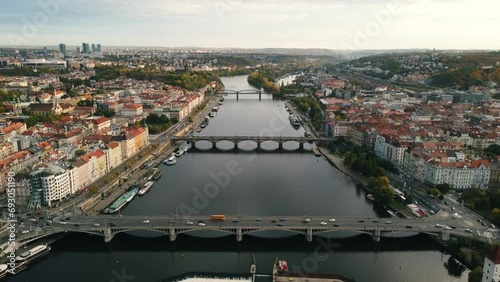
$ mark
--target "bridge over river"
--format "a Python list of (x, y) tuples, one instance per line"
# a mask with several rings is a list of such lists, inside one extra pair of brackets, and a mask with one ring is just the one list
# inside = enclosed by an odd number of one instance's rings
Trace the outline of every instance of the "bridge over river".
[(265, 90), (252, 89), (238, 90), (225, 89), (224, 91), (220, 91), (215, 94), (232, 95), (236, 95), (237, 100), (239, 100), (239, 96), (242, 95), (259, 95), (259, 100), (262, 100), (262, 94), (267, 94), (263, 91)]
[(370, 234), (374, 240), (378, 242), (382, 236), (389, 236), (396, 233), (408, 233), (408, 235), (423, 233), (435, 236), (445, 241), (452, 235), (471, 237), (484, 241), (492, 239), (475, 233), (471, 233), (467, 222), (460, 219), (448, 219), (433, 217), (423, 219), (359, 218), (316, 216), (312, 218), (302, 216), (294, 217), (226, 216), (226, 222), (212, 222), (209, 216), (99, 216), (92, 217), (88, 216), (74, 217), (64, 224), (55, 222), (51, 225), (44, 226), (41, 231), (21, 235), (15, 240), (21, 245), (31, 242), (50, 235), (66, 232), (80, 232), (103, 236), (106, 242), (111, 241), (115, 235), (125, 232), (138, 231), (150, 231), (166, 235), (173, 242), (178, 234), (189, 234), (190, 232), (207, 230), (218, 231), (222, 234), (235, 235), (237, 241), (241, 241), (244, 235), (251, 235), (263, 231), (280, 231), (305, 235), (306, 240), (311, 242), (314, 236), (329, 232), (349, 231), (360, 234)]
[(206, 141), (211, 143), (214, 150), (218, 142), (223, 141), (228, 141), (233, 143), (235, 147), (233, 148), (238, 149), (238, 144), (241, 142), (247, 142), (249, 141), (257, 143), (257, 149), (261, 149), (261, 144), (265, 142), (274, 142), (278, 143), (278, 149), (283, 149), (283, 144), (289, 142), (294, 142), (299, 144), (299, 149), (303, 149), (303, 145), (306, 143), (334, 141), (332, 138), (315, 137), (296, 137), (274, 136), (174, 136), (169, 140), (175, 141), (188, 141), (194, 149), (196, 142), (201, 141)]

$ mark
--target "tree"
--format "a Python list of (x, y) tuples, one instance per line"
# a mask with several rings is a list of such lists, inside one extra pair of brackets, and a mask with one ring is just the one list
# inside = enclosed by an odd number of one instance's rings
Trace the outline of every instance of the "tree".
[(77, 158), (84, 155), (86, 152), (84, 149), (77, 149), (75, 152), (75, 157)]
[(482, 267), (476, 267), (473, 271), (469, 273), (468, 277), (468, 281), (471, 282), (480, 282), (482, 279), (483, 270)]
[(444, 184), (440, 184), (435, 187), (443, 194), (443, 195), (447, 193), (450, 189), (451, 188), (449, 184), (445, 183)]

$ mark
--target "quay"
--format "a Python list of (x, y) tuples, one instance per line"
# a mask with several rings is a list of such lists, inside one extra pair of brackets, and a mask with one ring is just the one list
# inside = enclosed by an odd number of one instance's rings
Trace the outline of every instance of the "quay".
[(273, 282), (297, 281), (298, 282), (354, 282), (354, 280), (335, 274), (315, 274), (299, 273), (295, 273), (289, 272), (289, 269), (287, 261), (280, 261), (277, 257), (273, 266)]

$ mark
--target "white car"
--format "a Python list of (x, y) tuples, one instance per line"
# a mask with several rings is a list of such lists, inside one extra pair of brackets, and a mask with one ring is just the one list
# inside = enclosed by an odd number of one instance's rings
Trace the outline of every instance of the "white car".
[(149, 224), (151, 222), (148, 220), (144, 220), (143, 223), (145, 224)]
[(305, 220), (306, 222), (310, 222), (311, 220), (311, 218), (306, 218)]
[(30, 232), (29, 230), (24, 230), (23, 229), (22, 234), (26, 234)]
[(449, 226), (443, 226), (444, 229), (448, 230), (452, 230), (453, 229)]
[(329, 219), (329, 222), (336, 222), (336, 220), (332, 218), (333, 219)]
[(444, 226), (440, 224), (436, 224), (435, 227), (442, 227)]
[(186, 222), (187, 225), (193, 225), (194, 223), (190, 221)]
[(206, 224), (204, 223), (199, 223), (199, 226), (204, 227), (202, 226), (206, 226)]
[(63, 225), (67, 224), (67, 222), (65, 221), (60, 221), (59, 223)]
[(96, 227), (100, 227), (100, 225), (101, 224), (97, 223), (92, 224)]
[(327, 222), (322, 222), (319, 224), (323, 225), (327, 225)]
[(392, 224), (392, 221), (386, 221), (385, 224)]

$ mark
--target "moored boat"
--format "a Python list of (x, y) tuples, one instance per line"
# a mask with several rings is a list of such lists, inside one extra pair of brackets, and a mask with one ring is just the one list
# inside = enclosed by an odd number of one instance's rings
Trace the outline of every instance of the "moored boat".
[(108, 213), (114, 213), (118, 211), (126, 204), (132, 200), (137, 194), (139, 190), (139, 186), (133, 186), (130, 190), (122, 194), (118, 199), (113, 202), (105, 212)]
[(0, 278), (2, 278), (6, 276), (8, 268), (8, 265), (6, 264), (0, 264)]
[(292, 114), (292, 115), (289, 116), (289, 120), (293, 127), (298, 128), (299, 128), (301, 124), (299, 118)]
[(50, 251), (51, 247), (47, 245), (39, 245), (27, 251), (22, 253), (16, 257), (16, 262), (25, 262), (36, 258), (46, 254)]
[(144, 185), (144, 186), (138, 193), (139, 196), (142, 196), (143, 195), (150, 190), (150, 189), (154, 184), (154, 182), (150, 181), (148, 182)]
[(177, 148), (174, 152), (175, 157), (179, 157), (186, 152), (183, 148), (179, 147), (180, 148)]
[(176, 163), (176, 157), (177, 156), (173, 155), (163, 161), (164, 164), (169, 166), (177, 164)]
[(318, 157), (322, 156), (322, 155), (318, 148), (317, 147), (313, 147), (312, 151), (315, 156)]
[(162, 174), (163, 174), (161, 170), (159, 170), (153, 175), (153, 179), (155, 180), (159, 180), (161, 178)]

